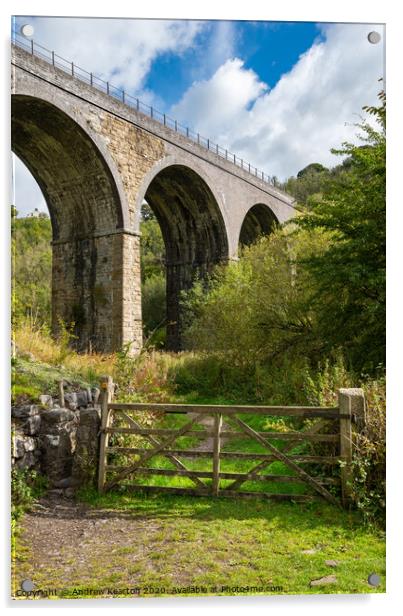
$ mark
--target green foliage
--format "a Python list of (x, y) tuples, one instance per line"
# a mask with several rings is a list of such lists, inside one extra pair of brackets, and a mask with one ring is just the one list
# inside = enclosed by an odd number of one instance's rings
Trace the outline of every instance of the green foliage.
[(143, 327), (146, 343), (159, 347), (163, 347), (165, 342), (166, 299), (165, 262), (165, 246), (159, 224), (148, 204), (143, 204), (141, 213), (142, 217), (141, 226), (141, 262)]
[(20, 517), (23, 512), (29, 509), (35, 500), (41, 496), (47, 487), (47, 479), (41, 475), (36, 471), (27, 469), (23, 470), (14, 468), (11, 473), (11, 489), (12, 511), (12, 518), (16, 520)]
[(52, 233), (50, 219), (44, 216), (38, 217), (17, 218), (17, 212), (14, 206), (12, 212), (12, 247), (13, 261), (12, 314), (14, 323), (28, 316), (36, 322), (49, 324), (50, 316), (51, 288), (50, 284), (51, 276), (51, 248), (50, 244)]
[(300, 170), (297, 175), (297, 178), (300, 179), (309, 175), (311, 175), (328, 171), (329, 170), (319, 163), (312, 163), (308, 165), (304, 168), (305, 169)]
[(225, 355), (229, 363), (244, 368), (261, 363), (281, 362), (287, 356), (296, 357), (299, 353), (304, 357), (314, 355), (317, 345), (315, 334), (315, 315), (310, 306), (311, 275), (303, 268), (295, 268), (295, 261), (308, 252), (324, 250), (327, 242), (326, 234), (301, 232), (297, 234), (279, 230), (262, 239), (252, 246), (245, 248), (239, 262), (217, 268), (209, 280), (207, 290), (203, 282), (197, 283), (192, 290), (185, 295), (183, 302), (187, 316), (186, 342), (193, 348)]
[(143, 325), (145, 336), (151, 340), (148, 340), (156, 346), (163, 346), (165, 339), (165, 331), (163, 327), (166, 321), (166, 283), (164, 274), (160, 273), (155, 273), (146, 278), (142, 286), (142, 303)]
[(143, 204), (141, 212), (142, 219), (140, 227), (141, 231), (141, 266), (142, 282), (155, 275), (163, 275), (165, 271), (165, 247), (164, 242), (159, 224), (149, 205)]
[(352, 485), (353, 491), (352, 498), (356, 506), (361, 512), (366, 524), (384, 524), (386, 509), (386, 386), (384, 378), (368, 381), (362, 384), (365, 393), (367, 410), (367, 420), (365, 428), (355, 436), (353, 454), (353, 472), (354, 480)]
[(65, 361), (67, 357), (73, 353), (72, 344), (77, 337), (74, 333), (75, 325), (77, 325), (73, 322), (68, 324), (59, 316), (58, 323), (59, 324), (57, 338), (59, 353), (56, 359), (57, 363), (61, 364)]
[(307, 232), (324, 230), (332, 238), (323, 252), (311, 254), (300, 260), (313, 278), (311, 302), (318, 318), (318, 330), (324, 354), (340, 346), (355, 369), (373, 374), (385, 360), (385, 173), (386, 144), (385, 131), (385, 100), (381, 94), (382, 105), (377, 109), (371, 109), (381, 127), (378, 131), (366, 122), (360, 123), (362, 146), (346, 143), (334, 153), (350, 157), (349, 170), (329, 181), (321, 199), (310, 199), (309, 206), (302, 216), (297, 217), (296, 224)]

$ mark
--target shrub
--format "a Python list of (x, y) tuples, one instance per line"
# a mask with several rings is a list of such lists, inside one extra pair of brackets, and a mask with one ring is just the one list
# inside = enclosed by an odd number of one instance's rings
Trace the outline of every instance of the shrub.
[(11, 474), (11, 490), (12, 512), (12, 516), (14, 519), (18, 519), (22, 513), (30, 508), (36, 498), (39, 498), (47, 487), (47, 479), (35, 471), (26, 469), (25, 470), (13, 468)]
[(379, 378), (362, 384), (365, 392), (367, 409), (367, 420), (365, 428), (355, 435), (353, 455), (353, 471), (354, 475), (353, 490), (353, 501), (355, 505), (362, 513), (365, 521), (370, 524), (378, 523), (383, 525), (385, 521), (386, 495), (386, 397), (385, 378)]

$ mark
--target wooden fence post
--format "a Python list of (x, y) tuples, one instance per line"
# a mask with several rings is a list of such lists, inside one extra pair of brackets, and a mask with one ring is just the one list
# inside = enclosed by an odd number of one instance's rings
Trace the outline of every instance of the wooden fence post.
[(356, 388), (344, 388), (338, 390), (338, 395), (340, 419), (340, 455), (345, 459), (341, 471), (342, 505), (347, 508), (351, 501), (353, 476), (352, 475), (352, 447), (353, 443), (352, 436), (352, 422), (356, 423), (357, 429), (361, 429), (365, 424), (366, 419), (365, 410), (365, 399), (363, 390)]
[(104, 490), (105, 480), (105, 469), (107, 462), (106, 450), (108, 445), (109, 435), (104, 430), (109, 427), (110, 419), (110, 410), (108, 409), (108, 405), (111, 401), (113, 396), (113, 381), (111, 376), (105, 376), (100, 379), (101, 399), (101, 429), (99, 453), (98, 491), (102, 492)]
[(219, 484), (220, 462), (220, 449), (221, 445), (220, 438), (220, 434), (222, 426), (222, 419), (223, 417), (221, 413), (216, 413), (214, 416), (214, 432), (213, 455), (213, 478), (212, 489), (213, 495), (217, 496), (219, 492)]
[(58, 384), (59, 388), (59, 403), (61, 408), (65, 408), (64, 388), (64, 380), (60, 380)]

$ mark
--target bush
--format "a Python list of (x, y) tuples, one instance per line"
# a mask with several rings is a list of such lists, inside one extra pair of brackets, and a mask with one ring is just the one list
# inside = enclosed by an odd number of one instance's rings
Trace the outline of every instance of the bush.
[(164, 326), (166, 321), (166, 288), (165, 275), (161, 273), (152, 274), (152, 275), (144, 281), (142, 288), (142, 302), (143, 324), (144, 333), (146, 338), (150, 338), (149, 342), (153, 343), (156, 346), (163, 346), (165, 341), (165, 330)]
[(365, 392), (367, 409), (367, 422), (364, 430), (355, 436), (353, 459), (353, 471), (354, 475), (353, 490), (353, 501), (355, 505), (362, 513), (365, 521), (370, 524), (378, 523), (385, 524), (386, 498), (386, 393), (385, 380), (382, 378), (377, 380), (373, 380), (362, 384)]
[(47, 479), (35, 471), (26, 469), (24, 470), (13, 468), (11, 474), (11, 489), (12, 515), (13, 519), (18, 519), (22, 513), (31, 507), (35, 499), (39, 498), (47, 487)]

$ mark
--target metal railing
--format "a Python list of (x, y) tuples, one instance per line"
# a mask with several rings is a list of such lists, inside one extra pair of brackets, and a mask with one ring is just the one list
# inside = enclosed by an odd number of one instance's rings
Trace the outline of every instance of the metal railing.
[(115, 86), (108, 81), (103, 80), (94, 73), (86, 71), (74, 63), (65, 59), (54, 52), (37, 43), (32, 39), (28, 39), (13, 30), (12, 35), (13, 44), (83, 82), (116, 99), (186, 138), (238, 167), (265, 183), (273, 184), (272, 178), (243, 159), (209, 139), (181, 124), (175, 119), (144, 103), (121, 88)]

